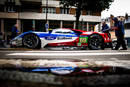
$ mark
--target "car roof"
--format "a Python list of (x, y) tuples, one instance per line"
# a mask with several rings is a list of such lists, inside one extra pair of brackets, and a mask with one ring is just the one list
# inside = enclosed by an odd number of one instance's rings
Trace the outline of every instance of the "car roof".
[[(82, 32), (88, 32), (86, 31), (76, 29), (68, 28), (57, 28), (56, 30), (60, 29), (63, 30), (69, 30)], [(55, 29), (54, 28), (54, 30), (55, 30)]]

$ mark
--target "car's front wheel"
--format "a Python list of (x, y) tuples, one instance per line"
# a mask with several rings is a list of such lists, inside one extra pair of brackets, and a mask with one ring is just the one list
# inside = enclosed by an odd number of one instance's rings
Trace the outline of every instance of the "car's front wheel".
[(97, 50), (101, 49), (104, 50), (104, 41), (101, 35), (97, 34), (93, 34), (89, 36), (88, 41), (88, 48), (92, 50)]
[(23, 41), (23, 46), (24, 46), (28, 48), (35, 49), (40, 48), (40, 40), (38, 36), (32, 33), (28, 33), (30, 34), (26, 34), (23, 38), (22, 43)]

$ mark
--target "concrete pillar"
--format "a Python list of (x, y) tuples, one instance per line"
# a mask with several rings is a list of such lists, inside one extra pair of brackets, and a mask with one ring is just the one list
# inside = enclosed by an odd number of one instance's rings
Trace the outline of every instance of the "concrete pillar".
[(74, 22), (74, 24), (73, 28), (75, 29), (76, 27), (76, 22)]
[(60, 21), (60, 28), (63, 28), (63, 21)]
[(4, 19), (1, 19), (1, 31), (4, 36)]
[(87, 21), (87, 31), (89, 31), (89, 23)]
[(35, 30), (35, 20), (32, 20), (32, 30), (36, 31)]
[(16, 21), (18, 28), (19, 32), (23, 31), (21, 29), (21, 20), (17, 19)]

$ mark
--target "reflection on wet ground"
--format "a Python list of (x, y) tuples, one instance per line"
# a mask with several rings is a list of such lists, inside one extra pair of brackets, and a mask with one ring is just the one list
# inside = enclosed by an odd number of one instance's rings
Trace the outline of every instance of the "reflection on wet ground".
[(1, 85), (0, 87), (28, 87), (26, 86), (33, 87), (80, 87), (78, 86), (87, 87), (130, 87), (128, 86), (130, 83), (130, 70), (125, 68), (120, 67), (104, 66), (102, 67), (38, 67), (34, 68), (16, 67), (15, 68), (11, 67), (5, 67), (0, 69), (0, 81), (1, 81), (0, 85)]
[(0, 59), (0, 87), (80, 87), (78, 86), (85, 87), (130, 87), (128, 86), (130, 83), (130, 69), (125, 67), (117, 66), (111, 66), (103, 64), (97, 64), (93, 61), (73, 60), (35, 60), (9, 59)]

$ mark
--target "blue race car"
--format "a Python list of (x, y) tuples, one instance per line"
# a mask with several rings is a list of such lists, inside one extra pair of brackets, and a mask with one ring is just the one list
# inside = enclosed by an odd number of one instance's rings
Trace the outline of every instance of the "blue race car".
[(48, 32), (39, 32), (33, 31), (25, 32), (21, 34), (13, 39), (12, 39), (10, 43), (12, 47), (22, 46), (33, 49), (37, 48), (54, 47), (89, 47), (89, 49), (103, 49), (108, 46), (105, 45), (110, 45), (109, 43), (113, 42), (111, 40), (111, 39), (108, 34), (104, 33), (94, 32), (89, 32), (80, 30), (72, 29), (59, 28), (57, 29), (53, 29), (52, 31)]

